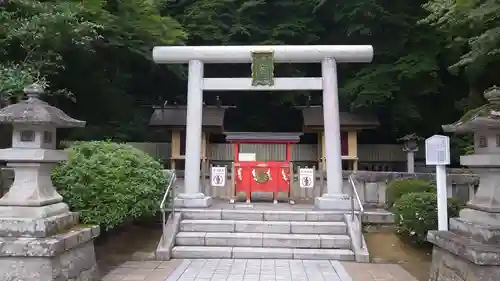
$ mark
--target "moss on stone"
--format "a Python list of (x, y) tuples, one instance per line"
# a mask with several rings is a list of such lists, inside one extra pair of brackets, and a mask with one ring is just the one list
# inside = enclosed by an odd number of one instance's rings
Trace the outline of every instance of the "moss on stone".
[(492, 110), (496, 111), (500, 111), (500, 105), (498, 104), (486, 104), (484, 105), (479, 107), (471, 110), (466, 113), (460, 118), (459, 122), (466, 122), (471, 120), (476, 117), (484, 117), (489, 116)]

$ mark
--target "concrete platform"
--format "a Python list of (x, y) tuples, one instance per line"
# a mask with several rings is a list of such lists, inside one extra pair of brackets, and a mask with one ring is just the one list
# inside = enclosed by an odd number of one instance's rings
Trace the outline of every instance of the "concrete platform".
[(195, 259), (199, 258), (206, 259), (222, 258), (233, 259), (297, 259), (326, 260), (335, 260), (352, 261), (355, 259), (354, 254), (350, 249), (317, 249), (295, 248), (283, 248), (241, 247), (221, 247), (199, 246), (177, 246), (173, 248), (172, 257), (180, 259), (184, 258)]
[(254, 233), (249, 233), (199, 232), (179, 232), (176, 237), (176, 245), (183, 246), (216, 246), (239, 247), (255, 247), (278, 248), (319, 248), (346, 249), (350, 249), (350, 237), (347, 235), (329, 235), (307, 234), (299, 234), (295, 235), (291, 234)]
[[(313, 201), (302, 201), (292, 205), (285, 201), (280, 201), (277, 205), (270, 202), (262, 202), (257, 201), (249, 203), (239, 202), (232, 204), (227, 200), (217, 199), (213, 198), (211, 207), (196, 210), (192, 208), (194, 217), (195, 214), (197, 218), (191, 217), (184, 212), (187, 208), (176, 208), (177, 212), (183, 210), (185, 219), (231, 219), (236, 220), (240, 219), (255, 220), (279, 220), (271, 218), (273, 211), (307, 211), (312, 215), (302, 219), (296, 216), (287, 220), (300, 221), (313, 221), (315, 216), (323, 214), (323, 218), (319, 216), (316, 220), (320, 221), (324, 220), (335, 221), (341, 219), (342, 215), (347, 212), (344, 210), (320, 210), (315, 207)], [(390, 224), (394, 223), (394, 215), (386, 210), (379, 208), (373, 208), (366, 206), (363, 218), (363, 223), (370, 224)], [(252, 217), (244, 217), (238, 216), (238, 211), (247, 215), (251, 211), (259, 211)], [(266, 218), (261, 218), (259, 213), (269, 211)], [(206, 213), (205, 218), (200, 217), (200, 213)], [(219, 211), (222, 211), (222, 217), (219, 216)], [(324, 217), (325, 213), (329, 217)]]

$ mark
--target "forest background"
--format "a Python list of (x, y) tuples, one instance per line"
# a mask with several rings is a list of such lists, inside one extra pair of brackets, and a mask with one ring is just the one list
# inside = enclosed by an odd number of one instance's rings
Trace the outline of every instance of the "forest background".
[[(156, 45), (254, 45), (372, 44), (376, 53), (372, 64), (346, 64), (339, 67), (340, 102), (342, 111), (377, 115), (382, 126), (361, 136), (361, 141), (367, 143), (394, 143), (396, 139), (412, 132), (425, 137), (441, 132), (440, 125), (454, 122), (469, 110), (486, 103), (482, 95), (484, 90), (500, 82), (500, 0), (277, 0), (118, 0), (52, 1), (0, 0), (0, 100), (3, 106), (23, 98), (22, 87), (37, 81), (45, 86), (48, 94), (44, 99), (61, 108), (70, 115), (88, 122), (86, 129), (65, 132), (64, 138), (84, 140), (111, 139), (118, 141), (165, 141), (164, 132), (147, 127), (152, 105), (186, 104), (186, 66), (157, 65), (152, 61), (151, 50)], [(261, 93), (224, 92), (204, 94), (205, 104), (215, 104), (218, 95), (224, 104), (238, 107), (229, 111), (225, 126), (230, 131), (301, 131), (300, 122), (293, 121), (298, 114), (293, 105), (321, 104), (321, 92), (277, 92)], [(235, 77), (250, 76), (250, 65), (209, 65), (205, 71), (208, 77)], [(320, 65), (279, 64), (276, 69), (276, 76), (316, 76), (320, 74)], [(470, 136), (452, 136), (454, 155), (463, 154), (471, 142)]]

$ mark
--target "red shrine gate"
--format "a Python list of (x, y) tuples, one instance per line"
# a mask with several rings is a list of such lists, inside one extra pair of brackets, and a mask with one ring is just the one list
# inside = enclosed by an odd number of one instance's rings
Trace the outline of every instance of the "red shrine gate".
[[(273, 192), (274, 203), (277, 203), (277, 197), (279, 192), (287, 192), (290, 200), (291, 184), (290, 178), (292, 165), (291, 158), (291, 145), (297, 143), (300, 139), (300, 134), (278, 133), (228, 133), (227, 140), (234, 145), (234, 173), (235, 177), (234, 182), (234, 196), (239, 193), (245, 193), (247, 202), (250, 202), (252, 192)], [(239, 159), (245, 154), (241, 153), (241, 145), (250, 144), (263, 144), (261, 143), (272, 144), (280, 144), (285, 146), (286, 152), (286, 159), (274, 160), (267, 159), (265, 160), (259, 159), (259, 152), (254, 150), (255, 159)], [(248, 150), (244, 153), (248, 155)]]

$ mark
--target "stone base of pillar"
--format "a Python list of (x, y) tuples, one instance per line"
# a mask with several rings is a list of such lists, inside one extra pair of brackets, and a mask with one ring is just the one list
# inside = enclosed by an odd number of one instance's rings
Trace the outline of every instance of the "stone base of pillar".
[[(0, 238), (5, 237), (32, 237), (39, 238), (50, 237), (56, 235), (74, 227), (78, 224), (79, 220), (78, 213), (72, 213), (68, 212), (68, 213), (58, 215), (45, 218), (36, 219), (18, 218), (0, 218)], [(99, 229), (93, 229), (93, 231), (98, 233)]]
[(61, 215), (38, 219), (14, 218), (0, 218), (0, 267), (0, 280), (51, 281), (60, 281), (79, 280), (98, 281), (100, 278), (96, 262), (93, 241), (99, 234), (99, 227), (84, 227), (78, 226), (78, 215), (74, 213), (66, 213)]
[(179, 208), (203, 208), (210, 207), (212, 204), (212, 198), (208, 196), (206, 196), (202, 193), (189, 194), (187, 193), (182, 193), (177, 196), (174, 200), (174, 207)]
[(483, 224), (469, 221), (462, 218), (452, 218), (450, 221), (450, 231), (429, 231), (427, 238), (434, 246), (433, 250), (432, 265), (430, 271), (429, 281), (453, 280), (460, 281), (478, 280), (485, 281), (495, 281), (500, 279), (500, 248), (497, 246), (500, 241), (500, 226)]
[(58, 203), (44, 206), (0, 206), (0, 218), (23, 218), (38, 219), (51, 217), (69, 213), (69, 207), (64, 203)]
[(460, 218), (468, 221), (482, 224), (493, 225), (500, 225), (500, 213), (495, 213), (478, 210), (478, 209), (465, 208), (460, 211)]
[(352, 208), (351, 203), (350, 196), (346, 194), (324, 194), (323, 196), (315, 198), (315, 206), (317, 209), (328, 210), (349, 210)]

